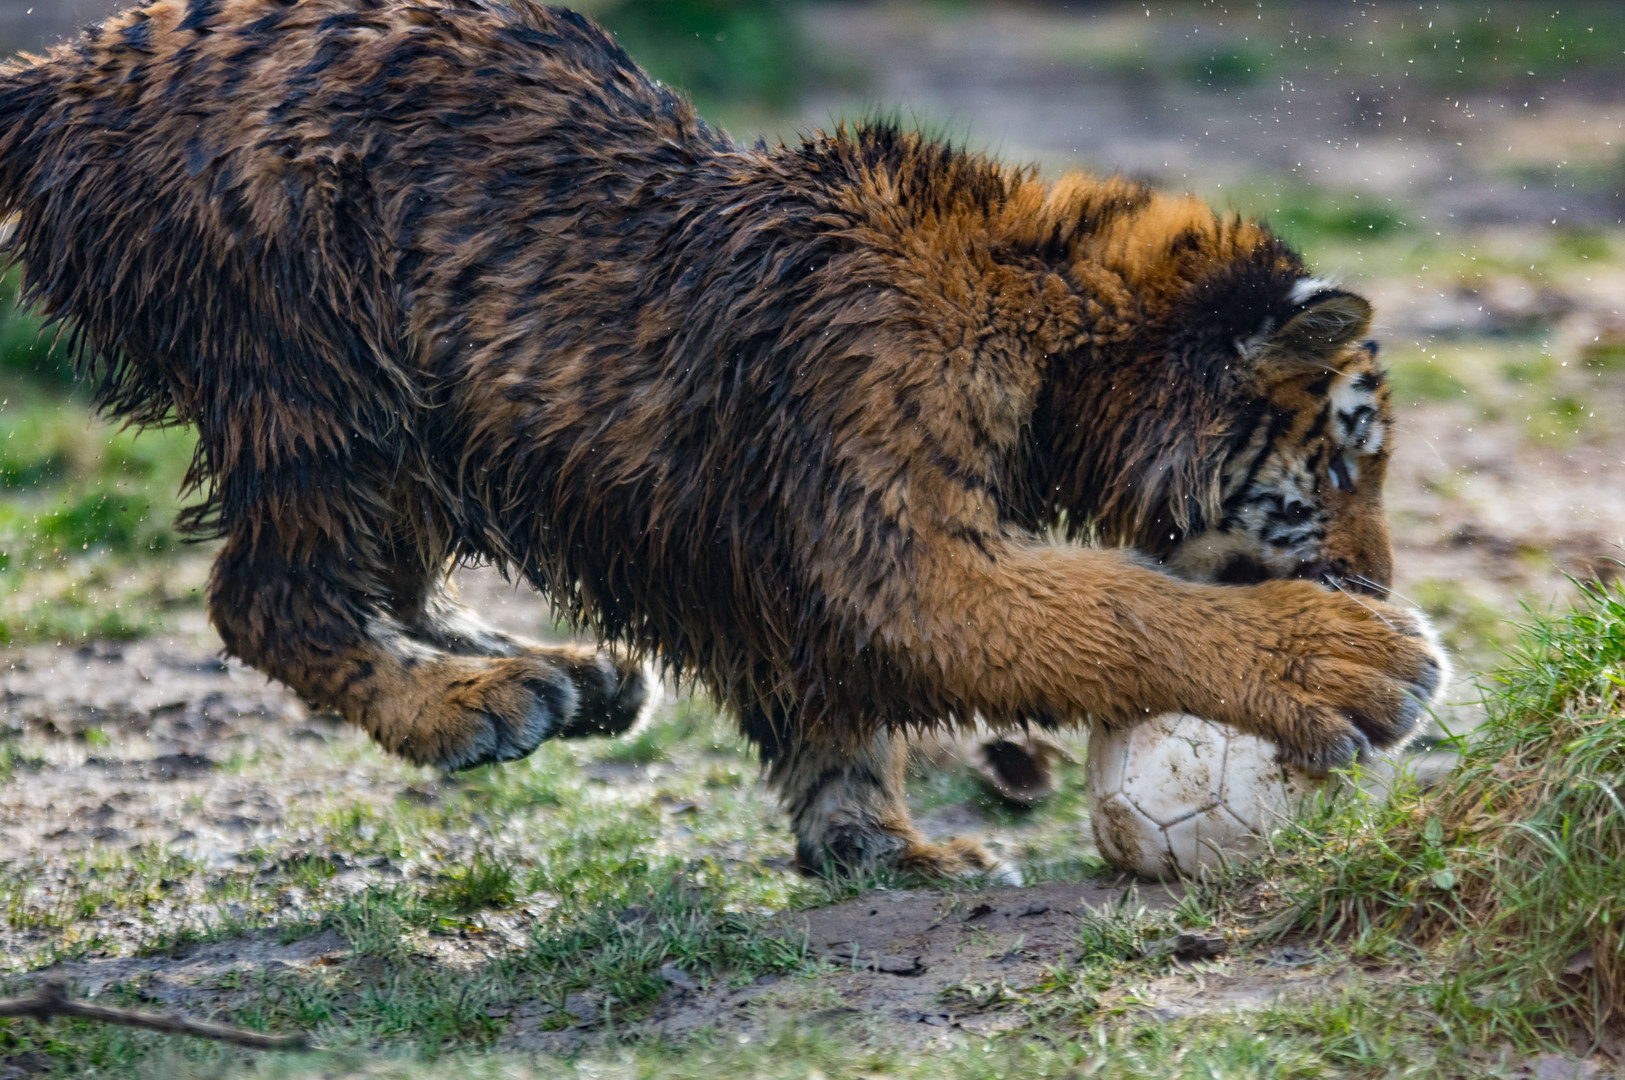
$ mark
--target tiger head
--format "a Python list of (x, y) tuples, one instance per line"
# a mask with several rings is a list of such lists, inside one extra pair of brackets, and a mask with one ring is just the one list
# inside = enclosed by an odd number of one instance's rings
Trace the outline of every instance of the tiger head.
[(1231, 356), (1222, 391), (1231, 420), (1221, 440), (1217, 478), (1184, 529), (1170, 529), (1161, 556), (1164, 566), (1182, 577), (1218, 583), (1246, 584), (1280, 578), (1302, 578), (1375, 595), (1385, 594), (1392, 579), (1392, 553), (1381, 497), (1393, 422), (1387, 385), (1374, 342), (1366, 339), (1372, 309), (1363, 298), (1305, 277), (1291, 284), (1250, 334), (1225, 342)]

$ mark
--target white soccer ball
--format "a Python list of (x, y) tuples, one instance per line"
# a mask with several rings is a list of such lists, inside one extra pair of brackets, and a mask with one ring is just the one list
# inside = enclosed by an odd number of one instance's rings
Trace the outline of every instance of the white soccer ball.
[(1147, 878), (1194, 877), (1228, 859), (1256, 852), (1259, 837), (1298, 813), (1323, 782), (1300, 769), (1279, 763), (1273, 743), (1192, 715), (1166, 714), (1112, 730), (1095, 721), (1089, 738), (1086, 777), (1093, 831), (1099, 850), (1115, 867)]

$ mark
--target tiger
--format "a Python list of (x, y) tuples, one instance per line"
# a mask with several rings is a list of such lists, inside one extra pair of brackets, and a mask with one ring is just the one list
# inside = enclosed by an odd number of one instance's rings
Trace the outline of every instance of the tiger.
[[(737, 720), (791, 822), (799, 865), (810, 874), (880, 866), (945, 877), (996, 872), (999, 863), (974, 840), (929, 841), (911, 822), (902, 780), (910, 736), (985, 721), (1001, 729), (1132, 723), (1152, 712), (1192, 712), (1271, 739), (1284, 760), (1324, 772), (1408, 739), (1439, 689), (1445, 661), (1422, 617), (1388, 601), (1393, 556), (1380, 498), (1394, 421), (1365, 298), (1320, 279), (1267, 224), (1123, 176), (1042, 175), (883, 120), (842, 123), (778, 145), (735, 143), (580, 14), (523, 0), (154, 0), (0, 70), (0, 203), (29, 302), (61, 327), (102, 411), (135, 425), (189, 424), (198, 437), (182, 528), (218, 543), (206, 604), (225, 649), (411, 762), (451, 771), (523, 758), (545, 740), (625, 732), (649, 703), (656, 671), (705, 690)], [(490, 563), (536, 586), (598, 645), (548, 647), (490, 626), (457, 600), (451, 568)]]

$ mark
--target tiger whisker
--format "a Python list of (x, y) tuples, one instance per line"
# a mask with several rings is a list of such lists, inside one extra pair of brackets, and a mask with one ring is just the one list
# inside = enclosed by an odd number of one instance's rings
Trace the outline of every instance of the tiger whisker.
[(1412, 599), (1395, 591), (1392, 587), (1383, 585), (1361, 575), (1351, 575), (1348, 580), (1382, 592), (1385, 599), (1396, 599), (1405, 603), (1420, 611), (1421, 605)]
[(1393, 593), (1392, 588), (1372, 580), (1363, 575), (1355, 574), (1341, 575), (1340, 580), (1362, 585), (1386, 596)]
[(1326, 574), (1323, 579), (1335, 589), (1359, 604), (1385, 625), (1394, 630), (1400, 632), (1381, 612), (1367, 603), (1359, 596), (1348, 589), (1332, 575)]
[(1435, 440), (1427, 436), (1411, 425), (1395, 420), (1392, 424), (1392, 430), (1398, 434), (1403, 434), (1410, 438), (1418, 439), (1425, 444), (1441, 466), (1448, 468), (1448, 464), (1438, 449)]

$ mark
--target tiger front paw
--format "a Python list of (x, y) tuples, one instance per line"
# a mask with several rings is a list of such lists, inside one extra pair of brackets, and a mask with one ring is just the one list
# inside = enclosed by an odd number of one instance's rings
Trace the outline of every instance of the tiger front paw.
[(1252, 642), (1251, 663), (1237, 664), (1220, 708), (1236, 726), (1257, 732), (1277, 742), (1282, 760), (1320, 774), (1345, 767), (1377, 750), (1399, 746), (1414, 734), (1448, 678), (1449, 662), (1424, 616), (1373, 600), (1350, 597), (1307, 582), (1281, 581), (1246, 589), (1261, 606), (1242, 636), (1231, 640)]

